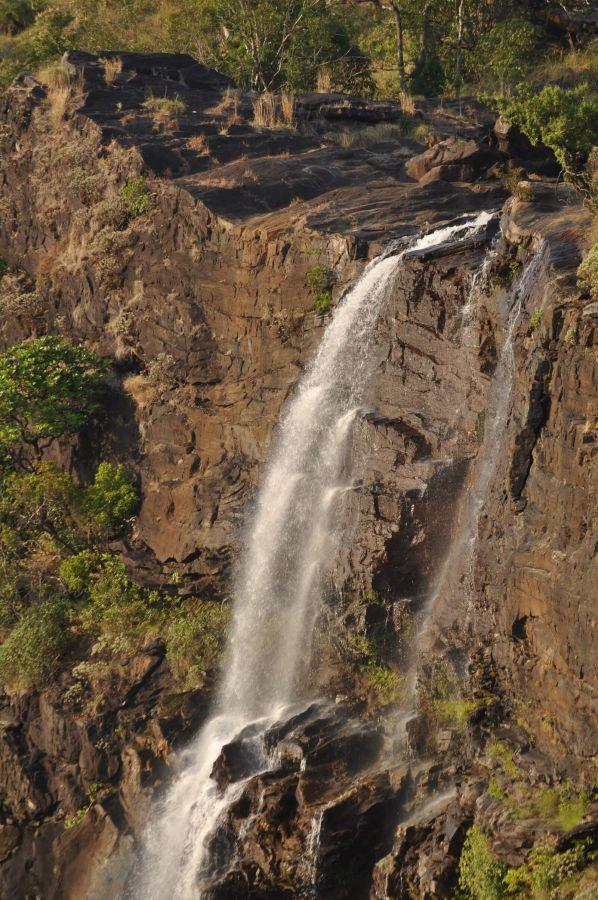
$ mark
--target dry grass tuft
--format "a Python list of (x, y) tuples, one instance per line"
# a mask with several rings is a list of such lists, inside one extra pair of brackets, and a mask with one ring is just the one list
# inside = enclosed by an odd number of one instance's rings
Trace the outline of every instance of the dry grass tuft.
[(49, 106), (49, 116), (52, 128), (55, 131), (60, 130), (65, 117), (69, 102), (72, 96), (72, 91), (70, 85), (64, 86), (49, 87), (47, 94)]
[(187, 146), (201, 155), (209, 155), (209, 148), (206, 141), (205, 135), (201, 134), (197, 134), (190, 138), (187, 143)]
[(332, 90), (332, 75), (330, 69), (327, 67), (322, 67), (318, 70), (317, 77), (316, 91), (319, 93), (330, 93)]
[(158, 392), (155, 385), (143, 374), (128, 376), (123, 383), (124, 390), (131, 396), (137, 406), (142, 407), (147, 407), (156, 399)]
[(100, 59), (104, 66), (104, 76), (107, 84), (113, 84), (117, 75), (121, 73), (122, 69), (122, 59), (118, 57), (107, 58)]
[(293, 128), (295, 115), (295, 97), (289, 93), (284, 93), (278, 99), (273, 93), (266, 91), (255, 99), (253, 106), (253, 123), (254, 127), (270, 129)]
[(156, 97), (152, 95), (141, 104), (144, 108), (160, 117), (170, 118), (184, 114), (187, 110), (187, 106), (178, 93), (171, 97)]
[(275, 128), (277, 123), (277, 118), (276, 99), (273, 93), (266, 91), (255, 99), (253, 103), (253, 123), (256, 127)]
[(280, 99), (281, 116), (284, 124), (290, 127), (294, 126), (295, 114), (295, 98), (293, 94), (289, 93), (282, 93)]
[(411, 115), (415, 115), (416, 109), (414, 99), (412, 95), (406, 91), (402, 90), (400, 93), (399, 98), (401, 106), (402, 111), (406, 114)]

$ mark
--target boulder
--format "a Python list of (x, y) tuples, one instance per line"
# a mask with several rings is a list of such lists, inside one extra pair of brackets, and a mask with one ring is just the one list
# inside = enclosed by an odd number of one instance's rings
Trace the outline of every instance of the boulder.
[(452, 182), (469, 182), (478, 179), (493, 165), (502, 158), (500, 153), (488, 146), (475, 141), (452, 137), (437, 144), (420, 154), (411, 158), (406, 164), (406, 172), (409, 177), (420, 182), (426, 179), (424, 183), (436, 180), (442, 180)]

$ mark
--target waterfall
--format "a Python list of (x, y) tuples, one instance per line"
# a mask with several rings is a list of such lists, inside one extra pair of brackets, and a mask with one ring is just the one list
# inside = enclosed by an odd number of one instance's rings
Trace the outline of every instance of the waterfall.
[(337, 306), (316, 353), (281, 418), (237, 572), (232, 632), (213, 716), (179, 759), (178, 774), (156, 810), (144, 835), (135, 883), (128, 896), (143, 900), (190, 900), (203, 894), (211, 873), (223, 865), (215, 835), (228, 810), (243, 791), (244, 781), (237, 781), (222, 792), (210, 774), (224, 744), (242, 735), (253, 775), (269, 768), (262, 738), (268, 726), (282, 717), (289, 704), (305, 698), (313, 630), (320, 608), (322, 589), (343, 537), (343, 497), (352, 480), (350, 452), (353, 424), (367, 401), (376, 364), (375, 327), (405, 253), (425, 249), (468, 237), (486, 225), (491, 216), (484, 212), (426, 234), (400, 253), (396, 245), (370, 263), (358, 281)]
[[(500, 452), (508, 420), (515, 379), (514, 340), (520, 320), (523, 304), (535, 286), (544, 258), (546, 246), (544, 242), (540, 243), (507, 297), (509, 302), (500, 357), (493, 376), (488, 399), (483, 441), (475, 463), (469, 489), (463, 498), (454, 535), (427, 602), (424, 612), (423, 634), (429, 625), (431, 615), (441, 595), (460, 577), (467, 602), (468, 611), (473, 588), (472, 565), (474, 560), (480, 516), (501, 457)], [(487, 261), (480, 271), (482, 279), (487, 275)], [(487, 258), (491, 260), (496, 252), (493, 248)], [(473, 289), (477, 283), (474, 278)]]

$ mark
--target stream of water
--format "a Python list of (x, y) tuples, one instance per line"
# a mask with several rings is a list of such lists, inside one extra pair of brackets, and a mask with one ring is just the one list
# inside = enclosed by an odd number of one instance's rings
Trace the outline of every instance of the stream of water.
[[(127, 896), (142, 900), (197, 900), (213, 871), (222, 864), (214, 836), (227, 811), (243, 791), (244, 781), (236, 782), (222, 792), (210, 774), (223, 746), (245, 730), (253, 775), (268, 768), (269, 762), (262, 740), (266, 727), (283, 717), (290, 704), (305, 698), (301, 686), (309, 669), (313, 631), (320, 609), (323, 582), (335, 559), (343, 533), (343, 497), (353, 480), (350, 449), (353, 425), (368, 399), (377, 362), (375, 347), (376, 323), (394, 284), (405, 251), (395, 247), (369, 264), (356, 284), (338, 304), (315, 355), (280, 420), (237, 572), (232, 632), (213, 715), (178, 761), (177, 773), (168, 791), (157, 805), (144, 837), (134, 886)], [(491, 217), (486, 212), (424, 235), (409, 246), (408, 251), (420, 250), (467, 237), (484, 227)]]

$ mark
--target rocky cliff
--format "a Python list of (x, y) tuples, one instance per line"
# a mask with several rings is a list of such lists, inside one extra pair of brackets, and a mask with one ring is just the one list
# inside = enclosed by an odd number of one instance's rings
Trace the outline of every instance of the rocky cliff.
[[(348, 503), (351, 529), (330, 590), (318, 648), (317, 694), (330, 698), (297, 716), (272, 738), (284, 746), (279, 769), (250, 780), (223, 829), (241, 848), (238, 864), (215, 877), (213, 896), (455, 896), (457, 860), (470, 824), (482, 824), (505, 864), (520, 866), (533, 844), (555, 834), (565, 850), (578, 834), (593, 835), (589, 788), (594, 781), (596, 659), (592, 652), (596, 591), (597, 404), (596, 306), (576, 288), (575, 273), (585, 246), (589, 217), (575, 198), (549, 178), (551, 162), (500, 132), (493, 138), (488, 114), (472, 106), (465, 121), (439, 110), (425, 112), (431, 146), (376, 126), (399, 118), (399, 108), (327, 94), (296, 97), (293, 127), (256, 125), (251, 100), (187, 57), (119, 54), (116, 68), (108, 60), (73, 52), (64, 62), (66, 90), (21, 78), (2, 98), (0, 252), (18, 276), (18, 303), (3, 299), (2, 345), (49, 333), (83, 342), (111, 361), (109, 403), (77, 440), (62, 442), (53, 455), (85, 484), (100, 458), (123, 462), (138, 481), (142, 503), (132, 533), (115, 544), (135, 582), (155, 586), (176, 584), (183, 597), (226, 600), (243, 522), (283, 404), (322, 336), (329, 314), (315, 312), (309, 270), (324, 271), (334, 304), (379, 249), (467, 213), (497, 213), (477, 238), (406, 259), (377, 331), (378, 376), (372, 403), (360, 420), (355, 448), (361, 475)], [(115, 897), (126, 880), (126, 859), (180, 745), (205, 718), (209, 692), (177, 688), (159, 635), (119, 662), (110, 690), (76, 705), (66, 700), (75, 679), (68, 657), (56, 681), (38, 690), (3, 695), (0, 734), (0, 882), (3, 896), (56, 898)], [(509, 304), (529, 261), (542, 252), (514, 326), (512, 385), (505, 427), (494, 449), (484, 439), (493, 382), (508, 326)], [(471, 551), (471, 580), (458, 570), (438, 586), (438, 575), (454, 544), (481, 453), (496, 457)], [(407, 724), (372, 687), (364, 641), (384, 643), (385, 658), (403, 678), (418, 668), (419, 700)], [(533, 791), (563, 787), (584, 807), (571, 832), (534, 807)], [(141, 213), (122, 221), (122, 188), (141, 180), (149, 192)], [(513, 156), (532, 173), (517, 197), (509, 197), (501, 176)], [(221, 784), (242, 777), (234, 744), (220, 759)], [(418, 660), (413, 660), (413, 634), (437, 594)], [(346, 132), (368, 137), (347, 147)], [(147, 101), (174, 98), (178, 108)], [(525, 815), (513, 815), (511, 795)]]

